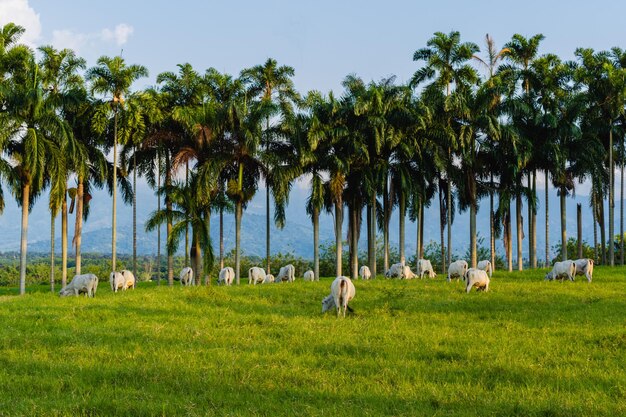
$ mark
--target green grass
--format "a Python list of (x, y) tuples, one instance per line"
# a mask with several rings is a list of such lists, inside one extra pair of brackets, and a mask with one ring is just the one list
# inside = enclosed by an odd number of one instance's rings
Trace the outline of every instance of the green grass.
[(40, 287), (23, 297), (0, 295), (0, 415), (47, 415), (334, 416), (459, 416), (626, 416), (626, 281), (624, 268), (606, 269), (597, 267), (592, 285), (580, 278), (575, 283), (543, 282), (544, 271), (494, 274), (490, 292), (465, 294), (459, 282), (448, 284), (440, 276), (433, 280), (355, 282), (357, 293), (351, 305), (356, 311), (344, 319), (321, 313), (321, 300), (329, 291), (330, 278), (320, 282), (230, 287), (171, 288), (142, 284), (137, 290), (113, 295), (106, 282), (101, 282), (97, 298), (59, 298)]

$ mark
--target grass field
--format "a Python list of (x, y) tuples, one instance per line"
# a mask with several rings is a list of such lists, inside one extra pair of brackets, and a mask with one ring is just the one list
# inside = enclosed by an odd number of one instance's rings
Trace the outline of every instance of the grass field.
[(329, 292), (330, 278), (319, 282), (230, 287), (169, 288), (143, 284), (135, 290), (113, 295), (107, 282), (101, 281), (96, 299), (62, 298), (36, 288), (24, 297), (0, 295), (0, 415), (51, 416), (111, 415), (268, 416), (626, 416), (626, 268), (606, 269), (597, 267), (591, 285), (579, 277), (575, 283), (543, 282), (544, 271), (493, 274), (490, 293), (463, 293), (461, 283), (446, 283), (444, 279), (402, 281), (379, 279), (368, 282), (356, 281), (356, 298), (350, 303), (355, 312), (343, 319), (321, 314), (321, 299)]

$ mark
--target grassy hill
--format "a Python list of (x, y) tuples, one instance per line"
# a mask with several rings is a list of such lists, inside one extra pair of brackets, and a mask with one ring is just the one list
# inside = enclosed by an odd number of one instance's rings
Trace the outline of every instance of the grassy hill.
[[(115, 295), (102, 280), (96, 299), (60, 298), (38, 286), (25, 296), (0, 295), (0, 415), (50, 415), (331, 416), (411, 416), (428, 415), (555, 416), (626, 415), (626, 268), (597, 268), (591, 285), (580, 279), (573, 283), (543, 282), (544, 271), (494, 274), (490, 292), (465, 294), (459, 282), (449, 284), (440, 278), (432, 280), (356, 282), (356, 297), (350, 304), (356, 311), (344, 319), (321, 313), (321, 299), (329, 292), (330, 278), (319, 282), (229, 287), (166, 288), (143, 282), (136, 290)], [(13, 292), (3, 287), (2, 294)]]

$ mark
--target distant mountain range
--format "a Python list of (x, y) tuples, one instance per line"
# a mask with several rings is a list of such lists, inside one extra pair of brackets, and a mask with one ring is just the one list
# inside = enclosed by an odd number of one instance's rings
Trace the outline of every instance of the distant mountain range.
[[(285, 229), (278, 230), (272, 221), (271, 232), (271, 253), (292, 253), (307, 259), (312, 258), (313, 234), (311, 222), (305, 211), (307, 192), (306, 185), (298, 184), (291, 193)], [(83, 252), (110, 253), (111, 227), (111, 198), (105, 191), (96, 191), (91, 202), (90, 216), (84, 226), (83, 239)], [(243, 216), (242, 233), (242, 249), (245, 255), (265, 255), (265, 190), (261, 189), (250, 203)], [(156, 254), (157, 242), (157, 232), (144, 232), (145, 221), (156, 207), (156, 198), (147, 185), (143, 184), (138, 189), (138, 253), (143, 254)], [(43, 197), (37, 202), (29, 218), (29, 251), (48, 252), (50, 243), (50, 215), (47, 209), (47, 198)], [(13, 201), (7, 201), (5, 212), (0, 218), (0, 228), (2, 235), (0, 242), (0, 251), (19, 251), (20, 231), (20, 210)], [(590, 243), (594, 240), (588, 196), (579, 196), (567, 199), (567, 218), (568, 236), (576, 236), (576, 204), (581, 202), (583, 209), (583, 239)], [(132, 254), (132, 207), (119, 204), (118, 209), (118, 238), (117, 247), (120, 254)], [(457, 214), (453, 227), (453, 251), (457, 254), (464, 254), (469, 244), (469, 217), (468, 212)], [(560, 222), (559, 201), (555, 191), (550, 192), (550, 240), (552, 245), (560, 241)], [(426, 210), (425, 241), (439, 241), (438, 203), (434, 202), (432, 206)], [(543, 200), (543, 190), (539, 190), (539, 205), (537, 231), (537, 245), (539, 258), (543, 259), (545, 251), (545, 206)], [(480, 234), (488, 245), (489, 230), (487, 212), (489, 202), (485, 199), (480, 204), (477, 226)], [(320, 241), (325, 244), (334, 240), (332, 215), (322, 214), (320, 221)], [(234, 214), (225, 212), (224, 219), (225, 248), (227, 252), (234, 247)], [(407, 221), (406, 230), (406, 249), (410, 256), (415, 251), (416, 233), (415, 224)], [(211, 234), (216, 252), (219, 244), (219, 217), (216, 213), (211, 220)], [(392, 245), (398, 245), (398, 213), (394, 213), (391, 221), (390, 240)], [(56, 220), (56, 251), (60, 252), (60, 218)], [(70, 215), (69, 240), (73, 236), (74, 215)], [(366, 249), (365, 232), (362, 232), (360, 246)], [(504, 253), (500, 238), (497, 244), (499, 252)], [(523, 208), (523, 215), (526, 228), (527, 207)], [(163, 226), (161, 240), (165, 246), (165, 230)], [(528, 251), (525, 239), (523, 250), (525, 258)], [(616, 233), (620, 221), (616, 218)], [(619, 211), (619, 201), (615, 208)]]

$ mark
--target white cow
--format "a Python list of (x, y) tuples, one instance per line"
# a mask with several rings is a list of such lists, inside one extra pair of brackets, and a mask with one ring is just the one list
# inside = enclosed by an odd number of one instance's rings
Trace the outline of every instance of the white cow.
[(262, 283), (266, 280), (266, 275), (265, 270), (259, 267), (251, 267), (248, 272), (249, 284), (253, 284), (255, 285), (258, 283)]
[(295, 278), (295, 267), (291, 264), (289, 264), (285, 266), (280, 268), (278, 275), (277, 274), (276, 279), (277, 281), (281, 281), (294, 282)]
[(134, 290), (135, 288), (135, 282), (136, 282), (134, 274), (131, 271), (127, 270), (122, 270), (121, 273), (123, 275), (124, 279), (124, 287), (123, 289), (125, 290), (132, 287)]
[(448, 272), (447, 281), (449, 282), (455, 278), (464, 279), (466, 273), (468, 269), (468, 263), (463, 260), (458, 260), (453, 262), (449, 265)]
[(231, 267), (224, 267), (219, 273), (219, 274), (217, 282), (218, 285), (223, 284), (228, 286), (232, 285), (235, 275), (234, 269)]
[(492, 272), (493, 270), (491, 262), (488, 260), (483, 260), (477, 263), (477, 269), (484, 270), (488, 274), (491, 279), (492, 275)]
[(560, 262), (555, 262), (555, 263), (551, 271), (545, 276), (545, 280), (564, 279), (566, 276), (570, 281), (574, 281), (574, 277), (576, 273), (576, 264), (571, 260), (568, 260)]
[(117, 293), (119, 288), (120, 289), (125, 290), (125, 279), (123, 275), (119, 272), (111, 272), (109, 279), (111, 286), (112, 291), (116, 293)]
[(195, 284), (194, 280), (194, 276), (193, 269), (190, 267), (186, 267), (181, 270), (179, 277), (180, 277), (180, 282), (182, 286), (192, 286)]
[(579, 259), (574, 262), (576, 266), (576, 275), (585, 275), (588, 281), (588, 282), (592, 282), (592, 278), (594, 263), (593, 259)]
[(266, 276), (263, 282), (264, 284), (267, 283), (272, 283), (276, 282), (275, 279), (274, 275), (270, 274), (266, 274)]
[(329, 310), (335, 306), (337, 313), (338, 318), (342, 309), (344, 318), (348, 307), (348, 303), (355, 295), (355, 288), (350, 279), (344, 276), (339, 276), (331, 283), (331, 293), (322, 300), (322, 313), (323, 313)]
[(313, 281), (315, 280), (315, 276), (314, 271), (310, 270), (309, 270), (305, 272), (303, 276), (304, 281)]
[(436, 273), (435, 273), (431, 263), (430, 260), (423, 259), (419, 259), (417, 265), (417, 275), (419, 275), (420, 279), (424, 278), (424, 274), (425, 276), (427, 274), (429, 278), (434, 278), (436, 277)]
[(401, 263), (398, 263), (391, 265), (389, 269), (385, 272), (385, 277), (390, 278), (396, 278), (401, 279), (403, 276), (403, 269), (404, 265)]
[(466, 282), (466, 292), (469, 293), (473, 287), (477, 287), (477, 291), (483, 290), (487, 292), (489, 287), (490, 279), (486, 271), (479, 269), (475, 268), (471, 268), (466, 271), (464, 278)]
[(369, 267), (365, 265), (362, 265), (359, 270), (359, 274), (360, 278), (364, 280), (368, 280), (371, 279), (371, 272)]
[(99, 281), (97, 276), (93, 274), (84, 274), (80, 275), (75, 275), (72, 279), (70, 283), (60, 290), (59, 296), (66, 296), (73, 295), (77, 296), (81, 293), (85, 293), (85, 296), (90, 298), (95, 297), (98, 284)]
[(402, 270), (402, 277), (405, 279), (412, 279), (417, 277), (417, 275), (413, 273), (408, 265), (405, 265)]

